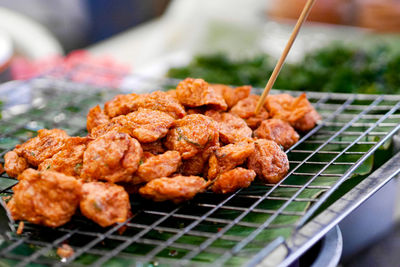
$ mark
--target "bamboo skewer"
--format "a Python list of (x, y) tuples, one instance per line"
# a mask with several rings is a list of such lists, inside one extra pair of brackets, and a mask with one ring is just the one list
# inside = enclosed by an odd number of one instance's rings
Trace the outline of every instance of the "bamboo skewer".
[(301, 27), (308, 16), (314, 3), (317, 0), (308, 0), (305, 5), (299, 18), (287, 43), (286, 46), (273, 71), (270, 78), (267, 83), (265, 87), (262, 95), (257, 104), (256, 108), (255, 113), (258, 114), (265, 101), (265, 100), (276, 80), (287, 56), (298, 34)]

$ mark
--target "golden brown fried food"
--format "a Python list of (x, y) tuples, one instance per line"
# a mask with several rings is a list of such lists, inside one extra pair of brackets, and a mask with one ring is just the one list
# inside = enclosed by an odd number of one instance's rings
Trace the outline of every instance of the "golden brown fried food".
[(157, 140), (157, 141), (149, 143), (141, 143), (142, 148), (144, 152), (147, 152), (151, 153), (155, 155), (164, 153), (166, 150), (163, 145), (161, 140)]
[(229, 109), (236, 105), (238, 101), (239, 101), (246, 98), (250, 95), (251, 87), (252, 86), (242, 86), (234, 88), (231, 87), (223, 84), (212, 84), (211, 87), (213, 87), (216, 92), (222, 95), (224, 99), (227, 104)]
[(125, 95), (121, 95), (117, 96), (112, 100), (106, 103), (104, 108), (107, 115), (112, 118), (121, 115), (125, 115), (131, 112), (133, 112), (141, 108), (156, 110), (167, 113), (174, 118), (181, 118), (185, 115), (185, 111), (183, 107), (176, 99), (165, 92), (156, 91), (149, 94), (135, 95), (137, 94)]
[(141, 108), (156, 110), (167, 113), (175, 119), (184, 117), (186, 114), (183, 106), (176, 99), (165, 92), (157, 91), (148, 94), (144, 94), (142, 95), (134, 101), (134, 110)]
[(105, 124), (102, 124), (92, 129), (92, 130), (89, 135), (90, 137), (94, 139), (103, 135), (109, 132), (117, 132), (129, 134), (130, 130), (128, 126), (120, 124), (119, 117), (126, 117), (123, 115), (116, 117), (109, 122)]
[(69, 137), (64, 130), (56, 129), (49, 130), (43, 129), (38, 131), (38, 136), (35, 137), (20, 145), (17, 145), (14, 150), (19, 156), (23, 157), (27, 160), (29, 164), (36, 167), (45, 160), (51, 157), (58, 152), (64, 147), (65, 140)]
[(202, 79), (197, 79), (187, 78), (179, 83), (176, 89), (176, 94), (178, 99), (181, 104), (187, 107), (198, 107), (206, 105), (218, 110), (226, 110), (228, 106), (222, 96), (215, 91), (209, 84)]
[(178, 100), (176, 92), (176, 89), (171, 89), (167, 91), (166, 92), (166, 93), (175, 99)]
[(252, 130), (249, 128), (244, 120), (232, 114), (228, 113), (221, 113), (217, 111), (211, 110), (205, 113), (205, 115), (210, 117), (217, 121), (219, 125), (219, 133), (221, 141), (226, 144), (238, 142), (252, 137)]
[(109, 132), (89, 143), (85, 152), (84, 151), (83, 164), (81, 174), (81, 178), (88, 180), (103, 180), (111, 182), (127, 182), (131, 181), (133, 172), (136, 172), (143, 154), (140, 144), (137, 140), (124, 133), (113, 132)]
[(107, 227), (116, 223), (121, 223), (126, 221), (130, 214), (130, 205), (128, 193), (124, 189), (123, 187), (112, 183), (91, 182), (83, 184), (82, 189), (82, 195), (80, 203), (80, 209), (83, 215), (103, 227)]
[(142, 197), (158, 202), (169, 200), (175, 203), (179, 203), (188, 200), (192, 199), (196, 194), (202, 192), (206, 189), (207, 183), (203, 178), (196, 176), (175, 176), (177, 177), (169, 178), (165, 177), (152, 180), (143, 187), (139, 189), (139, 193), (140, 193)]
[(182, 161), (182, 164), (178, 172), (186, 176), (196, 175), (200, 175), (204, 172), (208, 159), (207, 155), (203, 155), (202, 151), (193, 157), (189, 159), (185, 160)]
[(194, 156), (199, 152), (212, 150), (219, 146), (219, 137), (218, 126), (216, 122), (210, 118), (206, 116), (198, 114), (191, 115), (187, 115), (182, 119), (175, 121), (175, 127), (170, 130), (166, 139), (165, 146), (169, 149), (178, 151), (183, 159), (188, 159)]
[(147, 159), (140, 165), (138, 169), (137, 174), (141, 179), (142, 182), (148, 182), (154, 179), (162, 177), (167, 177), (176, 172), (181, 162), (181, 157), (178, 151), (168, 151), (163, 154), (151, 157)]
[(257, 174), (253, 170), (249, 170), (244, 168), (239, 167), (223, 173), (217, 177), (212, 187), (212, 191), (216, 193), (220, 193), (224, 194), (233, 192), (241, 188), (248, 188), (255, 178)]
[(97, 127), (97, 126), (105, 124), (109, 122), (109, 118), (101, 109), (99, 105), (97, 105), (89, 110), (87, 117), (87, 129), (89, 133), (91, 132), (93, 128)]
[(306, 94), (304, 93), (299, 96), (300, 97), (295, 98), (287, 94), (271, 95), (266, 98), (265, 106), (269, 112), (272, 117), (283, 120), (288, 122), (296, 129), (300, 131), (308, 131), (312, 129), (321, 118), (317, 112), (307, 99)]
[(62, 150), (57, 153), (49, 159), (47, 159), (40, 164), (38, 168), (39, 171), (50, 170), (59, 172), (69, 176), (80, 177), (80, 175), (83, 163), (83, 155), (88, 143), (92, 140), (87, 137), (70, 137), (65, 141), (65, 145)]
[(210, 157), (209, 161), (208, 178), (210, 179), (214, 179), (221, 173), (225, 172), (234, 168), (244, 163), (249, 156), (253, 153), (255, 148), (253, 142), (238, 142), (240, 143), (230, 144), (217, 149), (214, 154)]
[(8, 176), (16, 178), (19, 175), (26, 169), (29, 167), (28, 163), (25, 158), (21, 157), (19, 157), (17, 153), (13, 151), (10, 151), (5, 154), (4, 159), (5, 161), (4, 168), (8, 175)]
[(257, 128), (261, 123), (262, 121), (268, 119), (269, 117), (269, 113), (264, 109), (266, 108), (261, 108), (260, 112), (256, 115), (255, 112), (256, 106), (260, 96), (256, 95), (250, 95), (250, 96), (237, 102), (237, 104), (230, 109), (230, 113), (234, 114), (245, 120), (248, 126), (253, 129)]
[(299, 135), (290, 124), (286, 122), (279, 119), (269, 119), (262, 122), (259, 128), (258, 128), (254, 132), (255, 137), (262, 139), (266, 139), (274, 141), (279, 145), (283, 146), (286, 149), (290, 148), (294, 144), (299, 140)]
[(135, 99), (139, 97), (139, 95), (135, 94), (128, 94), (124, 95), (119, 95), (115, 96), (112, 100), (109, 101), (104, 104), (104, 110), (105, 114), (112, 118), (120, 115), (124, 115), (134, 111), (133, 107), (133, 103)]
[(163, 137), (167, 134), (169, 129), (174, 123), (175, 119), (166, 113), (156, 110), (147, 109), (139, 108), (138, 110), (129, 114), (125, 116), (119, 116), (112, 119), (112, 122), (125, 127), (130, 135), (138, 140), (142, 143), (149, 143), (154, 142)]
[(264, 139), (258, 139), (254, 141), (255, 147), (254, 153), (248, 158), (248, 162), (247, 167), (253, 170), (257, 173), (258, 177), (266, 182), (271, 183), (277, 183), (285, 176), (288, 171), (289, 167), (289, 163), (288, 159), (286, 155), (281, 149), (278, 144), (273, 141)]
[(6, 204), (14, 220), (25, 220), (35, 224), (39, 224), (51, 227), (58, 227), (68, 222), (74, 213), (79, 203), (81, 192), (81, 182), (73, 177), (62, 174), (57, 172), (49, 171), (40, 172), (33, 169), (26, 169), (19, 177), (20, 182), (13, 188), (14, 193), (12, 199)]

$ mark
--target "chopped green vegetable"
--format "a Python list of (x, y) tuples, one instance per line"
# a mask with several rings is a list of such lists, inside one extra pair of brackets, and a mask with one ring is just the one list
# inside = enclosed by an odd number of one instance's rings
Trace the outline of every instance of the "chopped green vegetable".
[[(387, 46), (381, 45), (368, 50), (342, 45), (335, 44), (307, 54), (300, 63), (286, 63), (277, 79), (274, 88), (304, 91), (316, 91), (358, 93), (376, 93), (395, 94), (400, 92), (400, 77), (398, 73), (400, 66), (400, 52), (395, 51)], [(200, 55), (195, 57), (189, 65), (183, 67), (170, 69), (167, 76), (182, 79), (188, 77), (202, 78), (211, 83), (222, 83), (234, 85), (249, 84), (256, 87), (264, 87), (267, 79), (272, 72), (276, 60), (264, 54), (248, 59), (233, 60), (223, 53), (214, 55)]]

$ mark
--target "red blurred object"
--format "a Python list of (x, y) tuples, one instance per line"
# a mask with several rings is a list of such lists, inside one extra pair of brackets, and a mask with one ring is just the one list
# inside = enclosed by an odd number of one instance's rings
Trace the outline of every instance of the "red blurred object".
[(36, 61), (32, 61), (21, 57), (15, 57), (12, 61), (10, 66), (12, 78), (18, 80), (25, 80), (45, 74), (60, 77), (67, 77), (71, 80), (76, 82), (87, 83), (94, 85), (103, 86), (118, 87), (125, 76), (130, 73), (131, 67), (127, 65), (119, 63), (109, 57), (95, 57), (85, 50), (77, 50), (64, 57), (60, 56), (55, 56)]

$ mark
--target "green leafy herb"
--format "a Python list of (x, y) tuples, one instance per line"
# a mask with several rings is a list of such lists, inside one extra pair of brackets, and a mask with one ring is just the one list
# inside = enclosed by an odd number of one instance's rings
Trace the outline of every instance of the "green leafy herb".
[[(386, 45), (380, 45), (368, 50), (341, 44), (333, 44), (305, 55), (304, 59), (297, 63), (286, 63), (273, 87), (287, 90), (339, 92), (358, 93), (379, 93), (394, 94), (400, 92), (400, 77), (398, 73), (400, 66), (400, 52)], [(231, 59), (226, 54), (217, 54), (213, 55), (198, 55), (186, 66), (178, 68), (171, 68), (168, 73), (168, 77), (180, 78), (193, 77), (202, 78), (209, 82), (237, 85), (249, 84), (258, 87), (264, 87), (266, 78), (273, 70), (275, 60), (268, 55), (262, 54), (252, 58), (235, 60)]]

